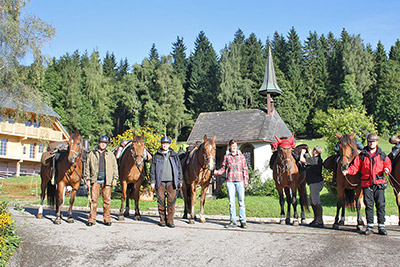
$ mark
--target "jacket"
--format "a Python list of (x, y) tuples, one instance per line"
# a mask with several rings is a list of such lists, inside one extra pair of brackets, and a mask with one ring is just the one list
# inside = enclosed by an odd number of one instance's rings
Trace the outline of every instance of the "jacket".
[(318, 183), (323, 181), (322, 174), (322, 168), (323, 162), (320, 155), (312, 157), (307, 157), (306, 160), (306, 180), (307, 184), (309, 184)]
[[(118, 171), (118, 167), (116, 159), (113, 153), (107, 150), (104, 153), (105, 163), (105, 185), (111, 185), (113, 179), (118, 180), (119, 176)], [(99, 153), (97, 148), (89, 153), (86, 163), (85, 178), (91, 182), (92, 184), (97, 181), (98, 172), (99, 166)]]
[(213, 172), (217, 175), (222, 175), (225, 171), (226, 173), (226, 181), (229, 182), (241, 182), (243, 181), (245, 186), (247, 187), (249, 179), (248, 170), (248, 169), (245, 156), (239, 151), (237, 151), (237, 152), (234, 156), (231, 152), (230, 153), (224, 156), (224, 160), (220, 169)]
[[(161, 184), (162, 177), (162, 173), (164, 160), (164, 156), (161, 149), (159, 149), (155, 154), (153, 157), (152, 162), (150, 169), (150, 182), (151, 184), (155, 184), (155, 188), (158, 189)], [(176, 152), (170, 148), (169, 151), (170, 155), (169, 159), (171, 164), (173, 177), (173, 182), (176, 189), (178, 189), (182, 183), (182, 170), (180, 161)]]
[(377, 185), (386, 183), (386, 180), (384, 176), (384, 168), (388, 168), (390, 173), (392, 167), (390, 159), (386, 155), (381, 149), (380, 147), (377, 147), (376, 153), (372, 158), (367, 147), (361, 151), (361, 152), (355, 159), (351, 166), (347, 170), (349, 175), (355, 175), (361, 169), (361, 187), (368, 187), (372, 185)]

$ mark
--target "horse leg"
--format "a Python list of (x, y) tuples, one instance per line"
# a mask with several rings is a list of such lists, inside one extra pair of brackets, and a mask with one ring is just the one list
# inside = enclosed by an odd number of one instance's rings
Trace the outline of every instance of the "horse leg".
[(360, 232), (362, 230), (364, 225), (365, 225), (362, 219), (361, 210), (361, 188), (360, 188), (356, 190), (356, 200), (357, 218), (357, 228)]
[(124, 213), (124, 217), (128, 217), (130, 214), (130, 199), (134, 198), (132, 196), (132, 195), (134, 191), (135, 187), (136, 186), (132, 183), (128, 183), (130, 184), (127, 184), (126, 197), (126, 204)]
[(208, 185), (204, 186), (206, 187), (202, 187), (200, 202), (200, 222), (205, 224), (206, 220), (204, 217), (204, 208), (206, 193), (208, 189)]
[(299, 225), (297, 209), (297, 193), (295, 188), (292, 188), (292, 202), (294, 213), (294, 219), (293, 224), (294, 226), (298, 226)]
[(190, 209), (189, 224), (194, 224), (195, 217), (195, 213), (196, 195), (196, 187), (193, 183), (190, 188)]
[(345, 222), (345, 202), (343, 202), (342, 205), (341, 217), (339, 223), (340, 226), (344, 226)]
[(307, 195), (305, 185), (305, 183), (303, 183), (300, 187), (298, 191), (299, 191), (299, 198), (301, 210), (301, 224), (306, 224), (305, 210), (304, 210), (307, 205)]
[(56, 198), (56, 217), (54, 223), (57, 224), (61, 224), (61, 219), (62, 217), (61, 210), (64, 199), (64, 191), (65, 185), (61, 182), (60, 182), (57, 187)]
[(43, 204), (45, 196), (46, 190), (47, 185), (48, 181), (47, 179), (42, 178), (41, 185), (41, 202), (38, 211), (37, 217), (38, 219), (42, 219), (43, 217)]
[(70, 205), (68, 211), (68, 217), (67, 222), (70, 223), (74, 223), (74, 220), (72, 216), (72, 209), (74, 202), (77, 191), (77, 189), (73, 188), (70, 196)]
[(124, 179), (124, 181), (121, 181), (121, 191), (122, 189), (121, 198), (121, 204), (120, 211), (118, 217), (118, 221), (123, 221), (124, 219), (124, 203), (127, 197), (127, 183)]
[[(140, 186), (142, 183), (143, 182), (139, 181), (135, 184), (131, 184), (134, 186), (134, 195), (135, 207), (135, 211), (134, 220), (138, 220), (137, 221), (141, 220), (141, 217), (139, 209), (139, 196)], [(129, 210), (128, 211), (129, 213)]]
[(285, 191), (286, 199), (287, 203), (287, 207), (286, 220), (285, 219), (286, 224), (290, 224), (290, 220), (291, 214), (290, 209), (291, 211), (291, 202), (292, 204), (291, 195), (290, 188), (286, 188), (284, 189)]
[(399, 192), (396, 196), (396, 192), (394, 190), (396, 197), (396, 202), (398, 206), (399, 215), (399, 219), (398, 224), (400, 227), (400, 194)]
[(185, 180), (182, 185), (182, 188), (184, 200), (184, 212), (183, 219), (187, 219), (188, 218), (189, 202), (189, 187), (187, 186)]
[(338, 198), (337, 203), (337, 209), (334, 223), (332, 228), (335, 229), (339, 229), (339, 217), (340, 209), (344, 209), (343, 204), (343, 200), (340, 198)]

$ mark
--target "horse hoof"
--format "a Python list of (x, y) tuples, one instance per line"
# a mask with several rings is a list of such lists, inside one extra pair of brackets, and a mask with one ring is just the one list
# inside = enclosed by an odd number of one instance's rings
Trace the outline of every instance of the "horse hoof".
[(332, 228), (336, 230), (340, 229), (339, 228), (339, 224), (335, 223), (336, 224), (333, 224)]
[(189, 224), (194, 224), (196, 222), (194, 220), (190, 219), (189, 222)]
[(118, 221), (124, 221), (124, 216), (119, 215), (118, 217)]
[(140, 221), (141, 220), (141, 216), (139, 215), (135, 215), (134, 218), (135, 221)]
[(339, 225), (342, 226), (346, 225), (345, 224), (344, 221), (339, 221)]
[(299, 222), (296, 218), (293, 222), (293, 226), (298, 226), (299, 224)]
[(355, 228), (359, 231), (362, 231), (364, 227), (361, 225), (357, 225), (357, 228)]
[(61, 224), (61, 220), (60, 219), (56, 219), (54, 222), (54, 224), (58, 224), (57, 225)]
[(68, 223), (74, 223), (74, 219), (71, 217), (70, 216), (67, 220)]
[(288, 218), (286, 218), (285, 222), (288, 226), (290, 223), (290, 219)]
[(286, 224), (285, 219), (281, 219), (280, 222), (281, 226), (282, 225)]
[(37, 215), (36, 218), (38, 219), (42, 219), (43, 218), (43, 214), (41, 213)]
[(188, 218), (187, 214), (184, 214), (182, 218), (184, 219), (188, 219)]
[(129, 215), (129, 212), (124, 212), (123, 216), (124, 214), (124, 217), (129, 217), (130, 213)]
[(206, 219), (202, 218), (200, 220), (201, 223), (206, 223)]

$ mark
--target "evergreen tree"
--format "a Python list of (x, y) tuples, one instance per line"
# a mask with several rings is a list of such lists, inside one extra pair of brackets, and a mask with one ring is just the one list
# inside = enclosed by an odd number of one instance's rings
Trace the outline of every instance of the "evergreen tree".
[(110, 54), (107, 50), (106, 55), (103, 61), (103, 72), (105, 76), (110, 78), (114, 80), (116, 79), (117, 71), (117, 66), (116, 59), (114, 53)]
[(126, 58), (123, 60), (121, 59), (119, 64), (117, 68), (117, 70), (116, 77), (118, 81), (121, 81), (127, 74), (128, 76), (129, 70), (129, 66), (127, 58)]
[(193, 119), (197, 118), (200, 112), (214, 111), (220, 109), (220, 104), (217, 98), (219, 91), (219, 85), (220, 81), (218, 64), (217, 60), (217, 56), (212, 46), (204, 32), (201, 31), (195, 41), (194, 53), (189, 57), (189, 77), (188, 100), (189, 111), (191, 112)]
[(158, 62), (160, 59), (159, 53), (158, 52), (154, 43), (153, 43), (149, 53), (149, 60), (150, 62), (153, 61), (153, 60)]
[(398, 38), (394, 46), (391, 47), (389, 54), (389, 59), (390, 59), (397, 62), (399, 65), (400, 63), (400, 41)]
[(177, 37), (177, 41), (172, 44), (173, 46), (172, 54), (173, 60), (173, 66), (174, 72), (176, 75), (180, 80), (183, 85), (185, 85), (188, 68), (187, 64), (188, 64), (186, 56), (186, 46), (184, 45), (183, 38), (181, 38)]

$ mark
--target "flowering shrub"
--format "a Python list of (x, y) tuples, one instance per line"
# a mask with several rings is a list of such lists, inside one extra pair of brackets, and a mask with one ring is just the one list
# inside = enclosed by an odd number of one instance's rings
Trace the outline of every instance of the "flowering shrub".
[[(133, 138), (133, 133), (134, 133), (138, 136), (142, 136), (142, 132), (144, 135), (144, 139), (146, 148), (153, 154), (157, 152), (161, 145), (160, 140), (164, 134), (155, 131), (155, 130), (148, 127), (135, 127), (126, 131), (121, 135), (118, 135), (110, 140), (113, 147), (119, 146), (122, 141), (125, 140), (129, 140)], [(175, 141), (175, 140), (172, 139), (171, 148), (176, 151), (177, 151), (178, 147)]]
[(19, 244), (20, 240), (20, 237), (16, 235), (16, 229), (13, 221), (12, 220), (8, 210), (7, 203), (0, 201), (0, 266), (4, 266), (8, 263), (9, 258)]

